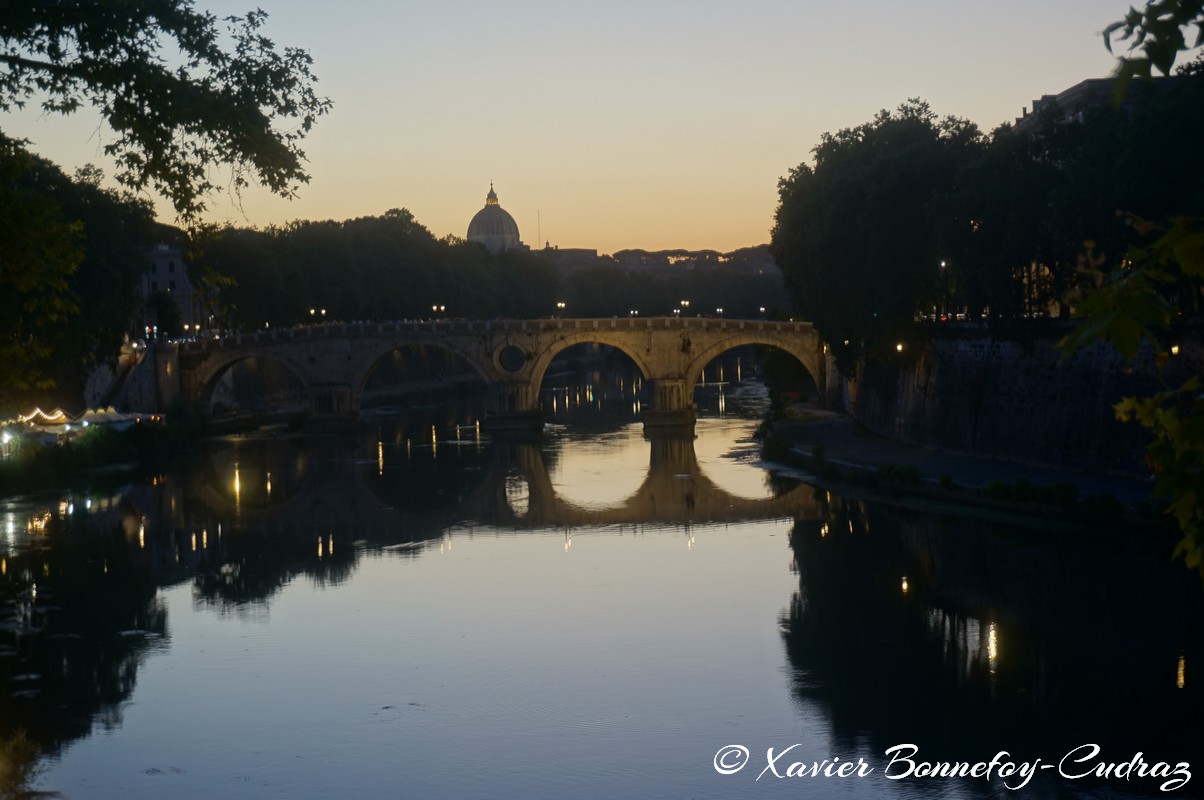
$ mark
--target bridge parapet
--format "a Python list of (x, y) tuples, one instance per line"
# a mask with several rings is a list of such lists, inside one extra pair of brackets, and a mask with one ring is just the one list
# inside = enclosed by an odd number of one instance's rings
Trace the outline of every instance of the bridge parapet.
[(808, 322), (765, 320), (748, 320), (702, 317), (612, 317), (608, 318), (548, 318), (533, 320), (409, 320), (381, 322), (324, 323), (233, 334), (222, 337), (179, 342), (182, 352), (208, 352), (218, 349), (242, 348), (317, 339), (352, 337), (356, 338), (414, 334), (418, 335), (533, 333), (608, 331), (624, 332), (639, 331), (692, 331), (770, 333), (809, 335), (814, 333), (813, 325)]

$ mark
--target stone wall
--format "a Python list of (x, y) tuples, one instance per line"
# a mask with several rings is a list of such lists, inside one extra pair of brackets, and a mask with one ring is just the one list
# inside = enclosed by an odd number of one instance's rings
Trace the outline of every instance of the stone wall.
[(176, 345), (159, 343), (150, 346), (125, 374), (120, 386), (111, 392), (111, 403), (123, 412), (165, 412), (178, 393), (179, 379), (179, 353)]
[(1166, 371), (1160, 376), (1150, 352), (1144, 351), (1133, 364), (1125, 364), (1109, 345), (1094, 345), (1062, 363), (1055, 345), (1069, 328), (1051, 323), (1050, 327), (1025, 339), (1001, 340), (985, 329), (956, 327), (935, 330), (928, 345), (864, 367), (857, 386), (855, 418), (873, 433), (911, 443), (989, 458), (1124, 474), (1142, 474), (1146, 433), (1139, 425), (1116, 422), (1111, 405), (1127, 395), (1146, 395), (1180, 383), (1191, 374), (1204, 374), (1204, 350), (1197, 335), (1180, 344), (1180, 355), (1171, 358)]

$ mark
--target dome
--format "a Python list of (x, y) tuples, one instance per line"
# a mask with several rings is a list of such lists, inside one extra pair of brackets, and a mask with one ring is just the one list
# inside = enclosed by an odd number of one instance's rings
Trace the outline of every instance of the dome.
[(513, 217), (498, 204), (497, 196), (491, 184), (484, 208), (477, 212), (470, 222), (467, 234), (468, 241), (481, 243), (493, 254), (504, 250), (518, 248), (520, 244), (518, 227)]

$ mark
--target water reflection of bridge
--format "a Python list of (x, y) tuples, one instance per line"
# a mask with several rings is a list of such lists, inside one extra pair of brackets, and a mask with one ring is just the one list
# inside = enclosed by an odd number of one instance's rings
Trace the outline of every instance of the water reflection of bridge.
[[(491, 482), (488, 506), (491, 512), (489, 523), (500, 525), (529, 525), (567, 527), (599, 525), (723, 523), (776, 518), (809, 519), (819, 517), (819, 507), (813, 487), (797, 484), (774, 496), (758, 499), (736, 496), (714, 483), (700, 467), (692, 440), (679, 437), (652, 437), (649, 441), (649, 468), (645, 479), (636, 491), (619, 504), (606, 507), (584, 507), (558, 496), (538, 446), (516, 444), (499, 444), (499, 455), (507, 461), (510, 475), (522, 478), (526, 489), (526, 509), (515, 509), (513, 483), (499, 486), (496, 480)], [(500, 470), (490, 474), (502, 475)]]
[(479, 468), (458, 471), (463, 479), (438, 502), (427, 488), (389, 480), (385, 463), (340, 457), (319, 459), (319, 468), (307, 469), (285, 493), (278, 484), (275, 502), (261, 491), (247, 491), (254, 484), (253, 476), (238, 473), (231, 452), (212, 458), (204, 480), (193, 487), (188, 516), (225, 521), (231, 528), (375, 534), (389, 538), (431, 538), (450, 526), (487, 525), (508, 528), (706, 524), (782, 518), (797, 520), (818, 518), (820, 511), (814, 488), (798, 483), (772, 496), (758, 499), (736, 496), (715, 483), (700, 467), (692, 440), (679, 437), (654, 437), (649, 440), (648, 471), (639, 488), (620, 503), (604, 507), (583, 506), (558, 494), (541, 447), (536, 443), (501, 441), (473, 452), (483, 460)]

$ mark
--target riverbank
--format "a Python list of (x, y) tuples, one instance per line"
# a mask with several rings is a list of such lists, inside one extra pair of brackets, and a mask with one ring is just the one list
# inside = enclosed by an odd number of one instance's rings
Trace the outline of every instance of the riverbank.
[(56, 444), (44, 444), (32, 439), (14, 453), (0, 462), (0, 499), (36, 492), (114, 485), (158, 472), (170, 465), (181, 453), (188, 452), (207, 431), (203, 420), (185, 412), (163, 424), (138, 424), (123, 430), (101, 425), (92, 426), (75, 437)]
[(957, 503), (1038, 514), (1043, 516), (1082, 517), (1124, 524), (1137, 519), (1162, 524), (1158, 499), (1152, 496), (1153, 481), (1061, 468), (1036, 466), (1009, 461), (990, 460), (901, 443), (871, 434), (845, 414), (808, 408), (789, 418), (772, 420), (764, 431), (766, 457), (800, 466), (827, 484), (861, 484), (896, 494), (909, 494)]

